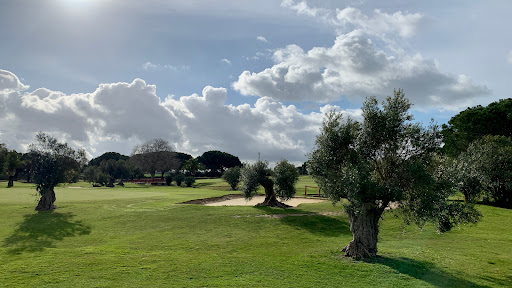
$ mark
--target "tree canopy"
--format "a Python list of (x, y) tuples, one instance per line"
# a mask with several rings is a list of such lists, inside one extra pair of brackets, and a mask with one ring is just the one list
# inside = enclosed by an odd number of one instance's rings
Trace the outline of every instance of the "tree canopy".
[(448, 125), (442, 125), (442, 132), (445, 144), (442, 150), (449, 156), (456, 156), (467, 149), (472, 142), (486, 135), (500, 135), (508, 137), (512, 137), (512, 97), (494, 102), (485, 107), (479, 106), (468, 108), (454, 116), (449, 120)]
[(511, 138), (503, 136), (485, 136), (472, 142), (467, 149), (463, 152), (453, 161), (452, 168), (453, 177), (455, 178), (456, 188), (464, 194), (466, 200), (476, 200), (483, 196), (485, 201), (489, 202), (502, 207), (512, 208), (512, 142)]
[(286, 160), (281, 160), (275, 167), (273, 170), (268, 167), (268, 162), (259, 161), (254, 164), (246, 164), (241, 170), (241, 174), (240, 178), (242, 183), (241, 190), (246, 199), (251, 199), (256, 193), (260, 185), (265, 189), (265, 198), (263, 202), (258, 204), (258, 206), (265, 206), (286, 208), (290, 206), (278, 201), (276, 197), (278, 197), (282, 200), (287, 200), (293, 197), (296, 192), (295, 185), (299, 178), (298, 170)]
[(357, 258), (376, 257), (380, 218), (385, 210), (392, 203), (396, 203), (406, 222), (413, 222), (421, 226), (428, 222), (434, 223), (438, 231), (445, 232), (458, 223), (476, 222), (480, 215), (472, 206), (446, 201), (451, 194), (450, 183), (444, 176), (440, 159), (435, 153), (441, 146), (441, 135), (437, 125), (432, 124), (427, 128), (411, 123), (413, 117), (408, 111), (411, 105), (401, 89), (384, 101), (381, 109), (375, 97), (368, 98), (362, 108), (364, 122), (360, 123), (333, 111), (327, 114), (317, 139), (315, 148), (309, 155), (309, 172), (325, 194), (335, 203), (345, 198), (349, 201), (344, 207), (348, 215), (353, 239), (343, 250), (346, 256)]
[(211, 151), (204, 152), (201, 156), (198, 157), (199, 162), (205, 165), (206, 168), (219, 175), (223, 173), (225, 169), (237, 166), (241, 167), (242, 165), (238, 157), (235, 156), (228, 153), (215, 150)]
[(100, 166), (101, 162), (103, 161), (112, 159), (116, 161), (121, 160), (127, 161), (131, 157), (115, 152), (107, 152), (97, 157), (90, 160), (89, 163), (90, 166)]
[(86, 160), (84, 150), (76, 150), (68, 146), (67, 143), (60, 143), (53, 137), (44, 133), (40, 133), (36, 135), (36, 141), (29, 146), (29, 152), (32, 156), (34, 180), (37, 190), (41, 196), (37, 206), (35, 209), (39, 211), (48, 210), (52, 210), (56, 208), (54, 204), (56, 199), (54, 187), (60, 183), (69, 182), (80, 170), (81, 166), (85, 164)]
[(149, 172), (154, 179), (156, 171), (160, 171), (163, 179), (165, 171), (172, 170), (177, 170), (180, 165), (180, 162), (176, 156), (176, 154), (173, 150), (168, 142), (162, 139), (153, 139), (136, 146), (133, 151), (130, 161), (131, 162), (145, 172)]

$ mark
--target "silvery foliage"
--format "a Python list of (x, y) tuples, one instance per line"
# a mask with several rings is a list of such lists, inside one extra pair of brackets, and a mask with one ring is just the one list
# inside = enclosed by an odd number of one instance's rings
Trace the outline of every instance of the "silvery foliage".
[(273, 171), (268, 166), (268, 161), (259, 161), (254, 164), (245, 164), (241, 171), (241, 190), (244, 194), (245, 198), (250, 199), (256, 194), (260, 185), (264, 185), (269, 183), (274, 186), (274, 191), (279, 199), (286, 200), (292, 198), (296, 192), (295, 185), (297, 183), (299, 176), (297, 169), (286, 160), (281, 160), (275, 167)]
[(241, 186), (241, 190), (244, 195), (246, 199), (251, 199), (256, 194), (260, 184), (260, 182), (269, 177), (266, 175), (270, 175), (272, 171), (268, 167), (268, 161), (259, 161), (253, 164), (246, 163), (242, 169), (240, 178), (242, 183)]
[(36, 135), (36, 142), (29, 146), (29, 152), (31, 156), (33, 166), (34, 180), (36, 185), (36, 189), (42, 193), (47, 188), (51, 189), (60, 183), (68, 182), (80, 171), (80, 167), (86, 164), (85, 150), (76, 150), (68, 146), (67, 143), (59, 143), (56, 139), (49, 135), (44, 133), (40, 133)]
[(287, 160), (281, 160), (275, 167), (273, 177), (275, 185), (275, 192), (278, 197), (282, 200), (287, 200), (291, 198), (295, 195), (296, 191), (295, 186), (299, 178), (299, 174), (296, 167), (288, 162)]
[(317, 137), (315, 149), (309, 155), (309, 171), (326, 195), (335, 203), (346, 197), (349, 203), (345, 208), (356, 212), (369, 204), (382, 211), (393, 202), (398, 204), (406, 222), (413, 222), (421, 226), (427, 222), (435, 223), (439, 231), (448, 231), (454, 223), (477, 222), (479, 214), (471, 207), (445, 201), (451, 193), (450, 184), (442, 168), (441, 161), (435, 152), (441, 147), (441, 136), (438, 126), (432, 123), (426, 128), (416, 123), (411, 123), (413, 117), (408, 111), (412, 105), (404, 95), (402, 90), (394, 91), (394, 97), (388, 97), (382, 104), (382, 109), (374, 97), (368, 98), (362, 107), (364, 122), (360, 123), (349, 118), (345, 119), (342, 114), (332, 111), (327, 114), (320, 133)]
[(454, 162), (453, 167), (455, 174), (460, 176), (456, 178), (457, 188), (464, 192), (469, 188), (475, 189), (469, 192), (471, 197), (478, 198), (484, 191), (486, 197), (492, 201), (499, 202), (506, 201), (502, 204), (506, 205), (512, 195), (506, 195), (511, 193), (512, 189), (512, 140), (504, 136), (486, 136), (471, 143), (466, 151), (461, 153)]

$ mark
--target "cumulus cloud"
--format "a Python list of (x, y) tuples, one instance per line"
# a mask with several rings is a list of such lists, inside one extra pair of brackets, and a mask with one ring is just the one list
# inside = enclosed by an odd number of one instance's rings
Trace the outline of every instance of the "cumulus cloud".
[(374, 11), (374, 16), (368, 16), (363, 13), (358, 8), (348, 7), (341, 10), (337, 10), (335, 23), (344, 27), (351, 26), (357, 29), (361, 29), (369, 34), (381, 35), (389, 33), (397, 33), (402, 37), (407, 38), (415, 35), (419, 25), (424, 17), (421, 14), (417, 13), (412, 14), (399, 11), (392, 14), (384, 13), (377, 9)]
[[(437, 108), (445, 110), (456, 110), (472, 104), (474, 99), (491, 93), (486, 86), (477, 84), (469, 76), (451, 74), (440, 71), (435, 61), (423, 58), (419, 53), (405, 51), (391, 39), (386, 37), (386, 33), (393, 32), (407, 38), (414, 35), (416, 25), (421, 18), (420, 14), (406, 14), (399, 12), (392, 14), (383, 13), (377, 10), (372, 19), (353, 7), (337, 11), (337, 23), (341, 25), (354, 25), (356, 29), (346, 33), (339, 34), (331, 47), (315, 47), (307, 51), (296, 45), (292, 45), (276, 50), (273, 55), (274, 65), (260, 72), (244, 71), (231, 86), (244, 95), (253, 95), (261, 97), (270, 97), (279, 101), (314, 101), (325, 103), (346, 98), (357, 103), (371, 95), (381, 97), (391, 94), (394, 88), (403, 88), (417, 109), (428, 108)], [(308, 7), (305, 1), (301, 1), (303, 10)], [(285, 6), (295, 1), (283, 1)], [(380, 46), (376, 43), (387, 43)]]
[(22, 84), (19, 79), (16, 75), (9, 71), (0, 69), (0, 91), (4, 90), (12, 90), (16, 91), (21, 90), (25, 90), (29, 88), (29, 86)]
[[(285, 105), (268, 97), (259, 98), (254, 105), (244, 104), (236, 106), (226, 104), (227, 90), (223, 88), (205, 87), (200, 95), (196, 94), (181, 97), (169, 96), (162, 102), (156, 93), (156, 86), (147, 84), (143, 79), (136, 79), (130, 83), (119, 83), (101, 84), (94, 92), (67, 95), (61, 92), (42, 88), (27, 92), (4, 89), (0, 91), (0, 143), (6, 143), (9, 148), (23, 151), (33, 140), (36, 133), (40, 131), (48, 132), (62, 140), (66, 141), (77, 147), (82, 147), (92, 156), (98, 156), (104, 152), (113, 151), (129, 155), (132, 148), (143, 141), (154, 138), (162, 138), (168, 140), (176, 150), (194, 155), (198, 155), (209, 150), (219, 150), (228, 152), (238, 156), (244, 160), (255, 160), (259, 151), (263, 158), (270, 161), (276, 161), (285, 158), (291, 161), (301, 162), (306, 160), (305, 154), (311, 151), (325, 112), (335, 109), (357, 119), (361, 118), (360, 110), (344, 110), (336, 106), (326, 105), (313, 112), (304, 113), (292, 105)], [(18, 82), (16, 87), (28, 87)]]
[[(75, 94), (67, 95), (61, 92), (40, 88), (32, 92), (10, 91), (4, 90), (0, 92), (0, 142), (6, 143), (10, 147), (21, 149), (32, 142), (34, 134), (40, 131), (44, 131), (58, 135), (62, 139), (73, 141), (79, 146), (86, 148), (90, 155), (94, 155), (105, 144), (110, 141), (120, 141), (129, 139), (133, 141), (132, 146), (143, 140), (159, 137), (165, 138), (175, 143), (180, 141), (181, 136), (176, 125), (176, 119), (172, 113), (161, 105), (154, 85), (147, 85), (142, 79), (136, 79), (131, 83), (124, 83), (102, 84), (92, 93)], [(165, 123), (165, 129), (162, 129), (161, 123)], [(125, 148), (123, 153), (130, 153)]]
[(269, 42), (265, 37), (261, 36), (257, 36), (257, 40), (262, 42), (267, 43)]

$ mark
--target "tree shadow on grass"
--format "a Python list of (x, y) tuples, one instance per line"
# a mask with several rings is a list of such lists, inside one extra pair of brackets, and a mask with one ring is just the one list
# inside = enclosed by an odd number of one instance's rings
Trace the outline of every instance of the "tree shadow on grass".
[(336, 237), (344, 234), (351, 235), (349, 223), (335, 218), (298, 209), (286, 209), (255, 206), (254, 208), (266, 213), (265, 215), (273, 216), (281, 221), (281, 223), (301, 229), (305, 230), (311, 233), (329, 237)]
[(24, 252), (37, 252), (42, 251), (47, 248), (51, 248), (55, 247), (55, 242), (60, 241), (67, 237), (73, 237), (79, 235), (88, 235), (91, 231), (91, 227), (82, 223), (82, 221), (73, 221), (74, 214), (70, 213), (60, 213), (53, 211), (44, 211), (36, 213), (24, 215), (24, 220), (13, 233), (12, 235), (4, 239), (3, 243), (3, 247), (8, 247), (8, 254), (20, 254)]
[(477, 284), (451, 274), (437, 267), (432, 263), (424, 261), (420, 261), (404, 257), (392, 258), (379, 256), (370, 260), (371, 263), (384, 265), (390, 267), (398, 272), (428, 283), (437, 287), (475, 287), (484, 288), (488, 286)]

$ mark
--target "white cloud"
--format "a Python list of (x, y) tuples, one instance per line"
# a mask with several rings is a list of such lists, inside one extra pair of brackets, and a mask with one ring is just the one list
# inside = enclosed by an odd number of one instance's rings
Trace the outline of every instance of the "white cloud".
[[(351, 32), (339, 34), (331, 47), (315, 47), (307, 51), (294, 44), (275, 51), (273, 57), (275, 64), (271, 67), (257, 73), (244, 71), (231, 86), (244, 95), (253, 95), (261, 97), (270, 97), (279, 101), (314, 101), (325, 103), (345, 98), (358, 103), (367, 97), (372, 95), (380, 97), (390, 95), (395, 88), (402, 88), (418, 109), (436, 108), (443, 110), (456, 110), (472, 105), (477, 97), (488, 95), (490, 91), (486, 86), (476, 84), (467, 75), (456, 75), (440, 71), (435, 61), (423, 58), (419, 53), (405, 51), (393, 40), (385, 35), (389, 32), (397, 33), (404, 37), (414, 35), (417, 23), (422, 15), (398, 13), (388, 14), (376, 11), (374, 17), (370, 18), (353, 7), (337, 11), (342, 25), (349, 23), (357, 28)], [(301, 5), (303, 10), (309, 7), (304, 0)], [(285, 7), (294, 1), (283, 1)], [(329, 14), (322, 10), (322, 17)], [(382, 22), (380, 29), (378, 22)]]
[[(147, 84), (142, 79), (136, 79), (130, 83), (121, 83), (101, 84), (94, 92), (67, 95), (61, 92), (40, 88), (32, 92), (13, 91), (5, 89), (0, 92), (0, 142), (6, 143), (9, 148), (23, 151), (33, 140), (36, 133), (40, 131), (47, 132), (76, 146), (83, 147), (92, 156), (98, 156), (105, 152), (114, 151), (128, 155), (134, 146), (147, 139), (160, 138), (168, 140), (178, 151), (198, 155), (209, 150), (221, 150), (238, 156), (243, 160), (255, 160), (259, 151), (263, 159), (277, 161), (283, 158), (298, 162), (306, 160), (305, 154), (311, 151), (325, 112), (332, 109), (343, 110), (339, 107), (327, 105), (314, 112), (305, 114), (292, 105), (288, 106), (267, 97), (263, 97), (257, 100), (254, 106), (247, 104), (235, 106), (226, 104), (227, 90), (223, 88), (205, 87), (200, 95), (195, 94), (177, 99), (171, 95), (163, 101), (156, 95), (156, 86)], [(360, 110), (349, 110), (345, 113), (360, 120)]]
[(167, 64), (155, 64), (148, 61), (142, 65), (142, 68), (146, 71), (159, 70), (178, 71), (178, 70), (189, 71), (190, 69), (190, 67), (186, 65), (179, 66), (175, 66)]
[(257, 36), (257, 40), (262, 42), (267, 43), (269, 42), (265, 37), (261, 36)]
[(371, 16), (366, 15), (359, 9), (352, 7), (347, 7), (343, 9), (329, 10), (330, 9), (318, 8), (309, 6), (305, 0), (299, 2), (292, 0), (284, 0), (281, 4), (282, 7), (288, 8), (294, 11), (299, 15), (304, 15), (317, 18), (343, 31), (351, 31), (355, 29), (363, 30), (367, 34), (384, 36), (385, 34), (393, 36), (397, 34), (402, 37), (407, 38), (415, 35), (419, 26), (422, 23), (424, 16), (418, 13), (410, 13), (399, 11), (392, 14), (383, 12), (376, 8)]
[(507, 59), (508, 63), (512, 64), (512, 50), (510, 51), (509, 52), (507, 56)]
[(220, 62), (223, 62), (229, 65), (231, 65), (231, 61), (225, 58), (220, 60), (222, 61)]
[(21, 83), (19, 79), (16, 75), (9, 71), (0, 69), (0, 91), (5, 90), (15, 90), (13, 91), (25, 90), (29, 88), (29, 86), (27, 86)]
[(422, 15), (418, 13), (410, 14), (399, 11), (392, 14), (384, 13), (377, 9), (374, 12), (373, 18), (364, 14), (357, 8), (348, 7), (341, 10), (337, 10), (336, 16), (337, 24), (345, 27), (348, 26), (352, 26), (357, 29), (361, 29), (367, 33), (370, 34), (380, 35), (390, 33), (396, 33), (405, 38), (410, 37), (415, 35), (419, 25), (423, 19)]
[(314, 17), (317, 16), (321, 15), (325, 16), (330, 12), (326, 9), (310, 7), (307, 3), (308, 2), (304, 1), (297, 2), (293, 0), (284, 0), (280, 3), (282, 7), (288, 8), (296, 12), (300, 15), (305, 15)]

